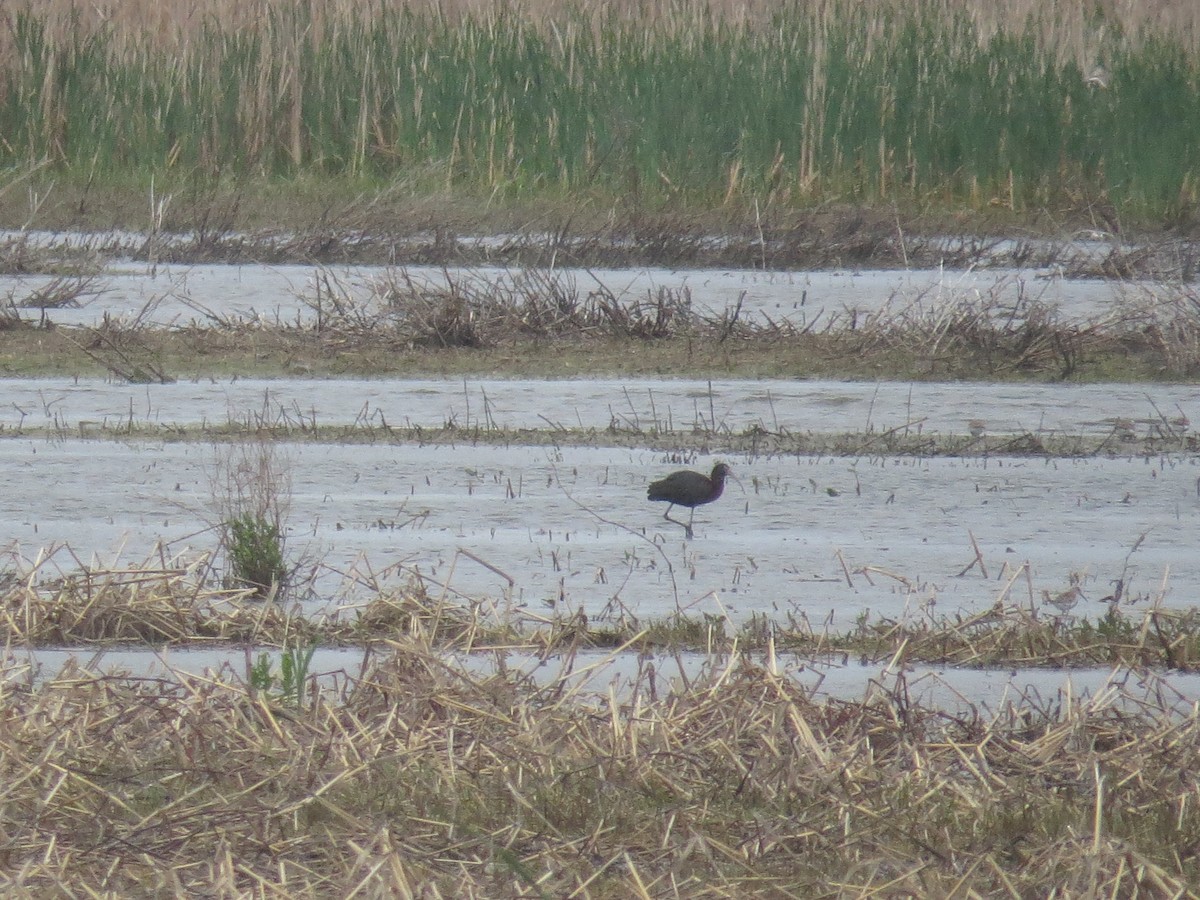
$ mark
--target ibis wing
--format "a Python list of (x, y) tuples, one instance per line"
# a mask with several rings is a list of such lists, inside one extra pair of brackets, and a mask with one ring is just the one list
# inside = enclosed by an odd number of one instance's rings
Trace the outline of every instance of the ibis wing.
[(653, 501), (664, 501), (677, 505), (692, 507), (708, 501), (712, 491), (712, 485), (709, 478), (699, 473), (685, 470), (674, 473), (649, 485), (647, 497)]

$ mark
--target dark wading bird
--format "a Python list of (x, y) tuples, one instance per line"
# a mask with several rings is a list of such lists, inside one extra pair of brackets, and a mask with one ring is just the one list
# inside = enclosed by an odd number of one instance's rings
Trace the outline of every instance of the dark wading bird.
[[(726, 477), (731, 474), (728, 465), (717, 462), (709, 476), (689, 470), (678, 471), (650, 484), (647, 496), (650, 501), (667, 501), (669, 505), (664, 515), (665, 519), (684, 528), (687, 539), (693, 538), (692, 525), (695, 507), (715, 501), (723, 494)], [(687, 507), (692, 511), (687, 524), (669, 516), (670, 512), (675, 505)]]

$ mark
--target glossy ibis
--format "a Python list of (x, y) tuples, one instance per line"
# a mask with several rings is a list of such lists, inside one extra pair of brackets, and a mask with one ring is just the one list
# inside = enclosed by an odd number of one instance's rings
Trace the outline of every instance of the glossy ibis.
[[(731, 474), (728, 465), (717, 462), (709, 476), (690, 470), (677, 471), (649, 485), (647, 497), (652, 501), (665, 501), (669, 504), (664, 516), (666, 520), (684, 527), (687, 539), (693, 538), (692, 525), (695, 507), (715, 501), (722, 495), (726, 477)], [(674, 505), (687, 506), (692, 512), (686, 524), (669, 516)]]

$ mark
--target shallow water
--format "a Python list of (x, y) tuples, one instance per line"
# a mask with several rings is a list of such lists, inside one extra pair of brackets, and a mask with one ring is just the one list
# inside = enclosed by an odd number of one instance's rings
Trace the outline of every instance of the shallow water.
[[(1043, 590), (1058, 593), (1080, 578), (1088, 598), (1075, 612), (1099, 615), (1115, 580), (1124, 579), (1127, 600), (1191, 606), (1200, 594), (1198, 460), (1181, 456), (1070, 460), (775, 457), (731, 460), (739, 479), (718, 503), (697, 509), (694, 541), (661, 517), (665, 507), (644, 500), (647, 482), (677, 467), (661, 453), (613, 448), (281, 444), (292, 483), (287, 547), (293, 558), (321, 564), (317, 590), (329, 598), (348, 571), (389, 584), (419, 573), (434, 594), (493, 602), (501, 613), (514, 608), (584, 610), (593, 618), (622, 606), (640, 617), (658, 617), (681, 609), (743, 621), (754, 613), (846, 628), (861, 614), (899, 618), (983, 611), (999, 600), (1038, 605)], [(228, 448), (188, 443), (15, 440), (0, 441), (0, 465), (10, 478), (0, 509), (21, 559), (32, 560), (39, 548), (67, 544), (79, 560), (139, 562), (159, 538), (174, 552), (215, 546), (212, 477), (216, 461)], [(60, 550), (44, 571), (75, 568), (76, 560)], [(988, 575), (973, 567), (973, 540), (978, 544)]]
[(437, 428), (451, 424), (463, 429), (621, 429), (655, 433), (701, 430), (739, 433), (756, 427), (770, 433), (882, 432), (901, 427), (907, 433), (967, 434), (971, 420), (982, 420), (990, 434), (1015, 434), (1112, 436), (1116, 419), (1126, 419), (1137, 437), (1154, 437), (1183, 432), (1182, 419), (1200, 421), (1200, 385), (1072, 385), (803, 381), (789, 380), (587, 379), (571, 380), (495, 379), (207, 379), (170, 384), (133, 385), (102, 380), (58, 378), (4, 379), (0, 428), (51, 428), (78, 435), (96, 427), (225, 425), (231, 423), (297, 427), (358, 425), (384, 432), (387, 426)]
[[(420, 577), (433, 595), (480, 603), (497, 613), (584, 610), (594, 619), (623, 610), (645, 619), (683, 611), (744, 621), (752, 615), (841, 630), (863, 615), (900, 619), (978, 614), (1002, 599), (1056, 615), (1041, 600), (1079, 580), (1086, 596), (1070, 614), (1096, 616), (1120, 579), (1125, 603), (1191, 607), (1200, 599), (1198, 459), (1184, 453), (1134, 457), (1115, 426), (1123, 418), (1137, 438), (1177, 436), (1200, 414), (1200, 387), (1193, 385), (1018, 385), (662, 380), (215, 380), (132, 386), (95, 379), (5, 379), (0, 428), (49, 429), (49, 435), (0, 440), (0, 515), (8, 524), (8, 568), (50, 576), (85, 564), (136, 565), (162, 540), (167, 555), (211, 549), (216, 545), (213, 475), (228, 448), (142, 439), (123, 442), (85, 439), (98, 428), (248, 425), (360, 426), (380, 443), (348, 445), (280, 444), (292, 482), (287, 551), (314, 577), (310, 613), (362, 600), (349, 585), (389, 586)], [(686, 286), (696, 307), (716, 315), (742, 302), (743, 312), (804, 325), (880, 309), (918, 311), (978, 299), (1036, 297), (1071, 317), (1096, 316), (1144, 298), (1162, 286), (1065, 279), (1052, 270), (762, 272), (632, 269), (565, 272), (583, 292), (600, 289), (628, 299)], [(694, 541), (644, 498), (647, 482), (680, 466), (680, 455), (635, 449), (474, 445), (472, 429), (588, 429), (660, 432), (862, 433), (864, 442), (893, 428), (912, 434), (963, 434), (979, 419), (988, 433), (1110, 437), (1119, 457), (1087, 459), (727, 456), (739, 478), (717, 504), (698, 509)], [(95, 299), (81, 309), (46, 311), (51, 322), (95, 324), (106, 316), (164, 326), (217, 318), (304, 322), (315, 316), (314, 268), (305, 266), (148, 266), (122, 262), (99, 277)], [(940, 704), (954, 704), (956, 694), (998, 705), (1013, 697), (1063, 698), (1068, 689), (1100, 693), (1112, 672), (1034, 673), (916, 668), (907, 679)], [(793, 661), (794, 676), (835, 696), (855, 697), (891, 676), (880, 668)], [(461, 427), (458, 447), (387, 443), (388, 426)], [(244, 668), (244, 651), (170, 651), (169, 665)], [(332, 273), (358, 297), (385, 269), (358, 266)], [(355, 673), (363, 651), (320, 651), (317, 669)], [(104, 658), (142, 672), (157, 659), (146, 651), (111, 651)], [(18, 299), (47, 278), (3, 276), (0, 295)], [(599, 680), (628, 678), (637, 658), (620, 657), (597, 667)], [(1180, 675), (1172, 684), (1186, 701), (1200, 697), (1197, 680)], [(450, 271), (452, 278), (510, 278), (505, 270)], [(52, 671), (66, 651), (38, 651), (36, 658)], [(412, 267), (409, 276), (437, 283), (446, 272)], [(707, 469), (711, 455), (687, 460)]]

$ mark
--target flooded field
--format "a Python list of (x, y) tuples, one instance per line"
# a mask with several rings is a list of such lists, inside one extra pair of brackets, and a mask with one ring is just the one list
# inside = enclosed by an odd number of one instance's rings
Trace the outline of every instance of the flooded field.
[[(785, 272), (647, 269), (555, 269), (552, 274), (561, 288), (581, 297), (600, 292), (623, 300), (651, 297), (661, 290), (688, 293), (693, 309), (701, 315), (719, 315), (739, 305), (743, 315), (790, 322), (799, 327), (822, 328), (877, 311), (933, 311), (950, 304), (985, 299), (1000, 306), (1036, 301), (1071, 319), (1102, 316), (1151, 299), (1166, 288), (1155, 281), (1127, 282), (1096, 278), (1067, 278), (1058, 267), (1037, 269), (992, 268), (964, 271), (939, 269)], [(521, 271), (495, 267), (454, 269), (430, 266), (319, 268), (310, 266), (164, 265), (119, 262), (88, 279), (78, 308), (25, 309), (23, 318), (67, 325), (95, 325), (104, 320), (162, 326), (237, 320), (294, 323), (316, 320), (323, 301), (317, 277), (327, 276), (366, 311), (380, 312), (379, 286), (386, 279), (409, 281), (417, 287), (443, 289), (450, 283), (465, 287), (499, 283), (521, 283)], [(52, 283), (58, 275), (0, 275), (0, 296), (20, 305)]]
[[(999, 602), (1050, 616), (1097, 618), (1115, 601), (1127, 608), (1189, 609), (1200, 599), (1200, 463), (1187, 441), (1200, 409), (1197, 385), (1083, 385), (652, 379), (192, 379), (163, 385), (60, 377), (6, 379), (0, 417), (0, 463), (7, 475), (0, 511), (8, 523), (6, 570), (47, 579), (87, 565), (117, 567), (213, 550), (218, 544), (214, 475), (231, 450), (204, 438), (221, 429), (270, 429), (287, 474), (287, 555), (306, 586), (298, 602), (312, 615), (356, 607), (355, 585), (373, 590), (421, 582), (434, 597), (487, 608), (499, 619), (514, 612), (656, 619), (681, 612), (740, 625), (757, 618), (819, 632), (848, 630), (858, 621), (922, 622), (984, 613)], [(1153, 296), (1163, 284), (1066, 277), (1057, 268), (988, 267), (966, 270), (776, 272), (638, 269), (562, 270), (556, 275), (584, 295), (595, 290), (621, 297), (687, 290), (694, 308), (715, 316), (741, 312), (812, 328), (871, 312), (971, 302), (979, 298), (1014, 306), (1032, 298), (1071, 318), (1098, 317)], [(80, 308), (19, 309), (21, 317), (67, 325), (117, 320), (149, 327), (237, 321), (312, 322), (322, 309), (316, 282), (330, 278), (369, 309), (377, 280), (397, 274), (381, 267), (166, 265), (111, 263), (90, 281)], [(697, 510), (694, 541), (645, 498), (648, 482), (684, 465), (707, 470), (717, 458), (732, 464), (736, 478), (718, 503)], [(1030, 688), (1050, 696), (1066, 687), (1061, 673), (996, 671), (966, 674), (911, 670), (938, 702), (952, 703), (954, 691), (991, 703)], [(843, 453), (720, 452), (732, 435), (853, 435)], [(796, 660), (791, 668), (838, 696), (857, 695), (889, 675), (882, 667)], [(1088, 438), (1093, 452), (1068, 459), (985, 451), (987, 439)], [(520, 277), (507, 269), (412, 267), (398, 276), (426, 286)], [(892, 434), (961, 436), (961, 453), (887, 455), (879, 438)], [(238, 668), (237, 650), (171, 651), (184, 665)], [(51, 276), (0, 276), (0, 294), (15, 302), (50, 283)], [(138, 670), (167, 664), (148, 650), (122, 650), (108, 660)], [(317, 662), (324, 673), (351, 667), (360, 650), (321, 649)], [(595, 660), (604, 684), (629, 678), (631, 656)], [(1072, 673), (1073, 685), (1100, 692), (1112, 672), (1107, 669)], [(1084, 591), (1073, 609), (1048, 606), (1047, 600), (1076, 585)], [(442, 429), (438, 445), (393, 434), (398, 429)], [(44, 650), (29, 660), (54, 669), (72, 650)], [(1200, 696), (1200, 687), (1184, 679), (1180, 696)]]
[[(1124, 582), (1125, 601), (1191, 605), (1200, 594), (1200, 561), (1193, 549), (1200, 518), (1197, 459), (1178, 455), (1062, 460), (1015, 458), (731, 458), (737, 478), (719, 503), (697, 510), (694, 541), (660, 517), (665, 507), (645, 501), (646, 483), (678, 466), (658, 452), (615, 448), (280, 444), (291, 479), (288, 553), (318, 571), (315, 612), (352, 568), (382, 580), (421, 576), (433, 591), (505, 608), (580, 609), (597, 618), (624, 606), (639, 617), (660, 617), (682, 609), (744, 621), (753, 614), (846, 627), (862, 614), (896, 619), (985, 610), (999, 599), (1034, 604), (1080, 579), (1089, 599), (1079, 610), (1098, 614), (1118, 578)], [(127, 563), (162, 540), (169, 554), (215, 546), (212, 475), (223, 447), (196, 443), (20, 440), (0, 441), (0, 456), (10, 484), (0, 509), (24, 558), (43, 547), (68, 545), (79, 559)], [(977, 544), (984, 566), (972, 566)]]

